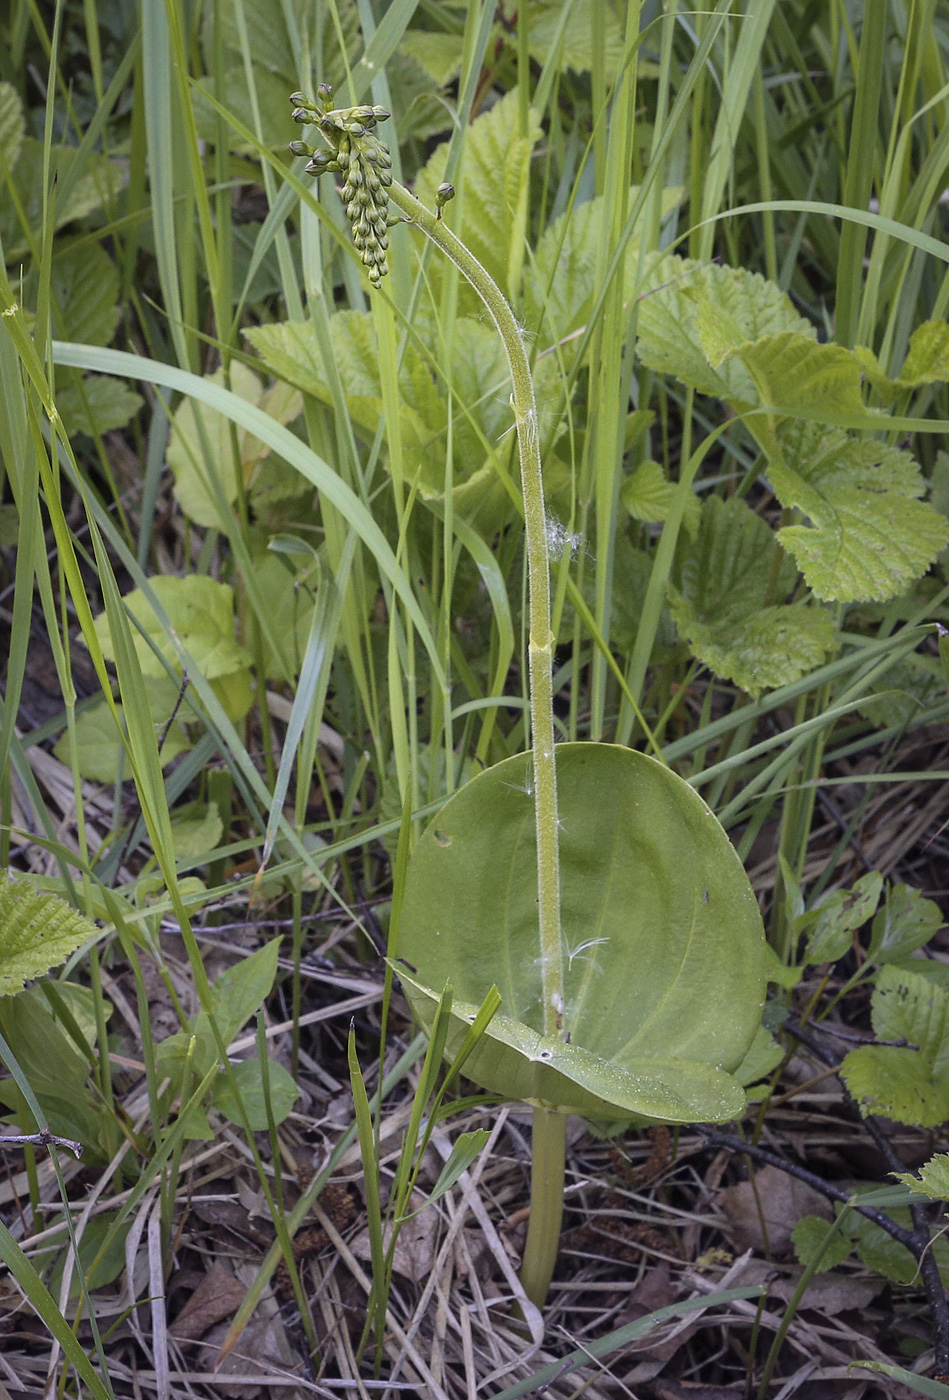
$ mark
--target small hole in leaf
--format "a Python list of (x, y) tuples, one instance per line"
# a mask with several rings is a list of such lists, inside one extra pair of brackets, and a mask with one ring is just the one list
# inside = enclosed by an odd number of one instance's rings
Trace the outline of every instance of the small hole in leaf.
[(434, 833), (434, 839), (437, 845), (444, 848), (450, 847), (452, 843), (452, 836), (436, 828)]
[(552, 1057), (552, 1051), (546, 1049), (539, 1052), (539, 1060), (549, 1061)]

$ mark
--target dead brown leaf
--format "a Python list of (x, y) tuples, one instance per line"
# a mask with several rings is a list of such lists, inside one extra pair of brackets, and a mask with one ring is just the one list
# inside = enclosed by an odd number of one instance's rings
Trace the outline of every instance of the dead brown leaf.
[(169, 1329), (170, 1335), (179, 1342), (199, 1340), (212, 1326), (235, 1313), (246, 1295), (247, 1289), (222, 1263), (216, 1261), (187, 1301)]
[(727, 1232), (740, 1251), (750, 1248), (775, 1257), (783, 1257), (790, 1250), (792, 1230), (803, 1216), (816, 1215), (828, 1220), (833, 1219), (831, 1206), (825, 1197), (802, 1181), (772, 1166), (766, 1166), (755, 1174), (754, 1181), (746, 1181), (719, 1191), (717, 1200), (725, 1216)]

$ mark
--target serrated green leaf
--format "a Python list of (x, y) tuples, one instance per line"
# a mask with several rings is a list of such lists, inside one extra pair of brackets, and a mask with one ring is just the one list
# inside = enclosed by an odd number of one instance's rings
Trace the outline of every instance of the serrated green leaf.
[[(242, 1106), (251, 1130), (256, 1132), (268, 1130), (267, 1103), (260, 1060), (255, 1058), (241, 1061), (231, 1067), (236, 1086), (224, 1075), (216, 1083), (213, 1095), (214, 1106), (230, 1121), (239, 1126), (243, 1125)], [(277, 1126), (288, 1117), (300, 1095), (300, 1090), (288, 1071), (277, 1060), (269, 1060), (268, 1065), (269, 1103), (273, 1121)]]
[[(676, 487), (667, 480), (661, 464), (648, 458), (641, 463), (627, 479), (621, 490), (621, 500), (633, 518), (650, 523), (661, 522), (667, 518)], [(701, 503), (693, 491), (687, 499), (682, 522), (690, 538), (694, 540), (698, 528), (701, 512)]]
[[(566, 25), (562, 29), (558, 67), (561, 72), (571, 70), (576, 73), (590, 72), (593, 64), (594, 5), (598, 12), (600, 55), (606, 79), (611, 82), (619, 72), (624, 50), (623, 22), (610, 0), (574, 0)], [(531, 56), (541, 65), (546, 65), (552, 55), (552, 46), (561, 28), (562, 0), (536, 0), (529, 7), (529, 44)]]
[(5, 167), (11, 172), (17, 163), (25, 134), (26, 124), (21, 101), (15, 87), (10, 82), (0, 82), (0, 149)]
[[(518, 93), (513, 90), (500, 99), (489, 111), (476, 118), (467, 129), (460, 167), (452, 179), (458, 193), (446, 216), (457, 234), (501, 288), (514, 300), (518, 300), (525, 252), (531, 153), (542, 132), (536, 112), (531, 110), (527, 135), (522, 135)], [(428, 208), (435, 209), (435, 191), (445, 178), (448, 142), (439, 145), (416, 178), (415, 194)], [(481, 314), (481, 302), (466, 282), (459, 282), (458, 303), (463, 313)], [(442, 259), (429, 262), (428, 274), (436, 301), (446, 273)]]
[[(739, 357), (730, 354), (716, 370), (710, 363), (703, 344), (714, 316), (722, 342), (741, 344), (788, 332), (816, 341), (815, 329), (795, 311), (789, 298), (761, 275), (740, 269), (703, 264), (669, 255), (653, 260), (647, 278), (649, 293), (639, 304), (637, 351), (642, 362), (658, 372), (669, 374), (701, 392), (732, 403), (755, 404), (759, 397), (750, 373)], [(716, 338), (715, 353), (719, 353), (723, 345)], [(731, 327), (726, 337), (724, 327)]]
[[(33, 229), (42, 228), (44, 195), (44, 147), (42, 141), (26, 135), (22, 142), (19, 160), (10, 178), (18, 199), (0, 198), (0, 233), (7, 262), (13, 263), (29, 251), (29, 241), (21, 228), (16, 201)], [(57, 230), (99, 209), (107, 199), (116, 197), (127, 181), (127, 168), (103, 155), (85, 155), (84, 172), (73, 185), (68, 202), (58, 201), (55, 212), (55, 226)], [(58, 179), (60, 186), (69, 178), (78, 153), (76, 147), (54, 147), (50, 152), (50, 174)]]
[(51, 287), (55, 332), (60, 339), (103, 345), (111, 343), (119, 320), (119, 273), (113, 261), (99, 244), (82, 241), (67, 243), (56, 248), (51, 271)]
[[(168, 617), (170, 626), (191, 653), (204, 676), (210, 681), (250, 667), (251, 657), (233, 636), (235, 625), (233, 591), (228, 585), (197, 574), (182, 578), (166, 576), (151, 578), (150, 585)], [(178, 666), (178, 658), (171, 641), (141, 590), (134, 590), (123, 599), (130, 612), (173, 666)], [(132, 634), (143, 676), (165, 678), (167, 672), (137, 629)], [(96, 633), (105, 658), (111, 661), (115, 659), (107, 615), (103, 613), (95, 618)]]
[(882, 877), (876, 872), (870, 872), (858, 880), (850, 891), (835, 891), (816, 908), (817, 917), (810, 928), (804, 956), (804, 964), (820, 964), (835, 961), (844, 955), (851, 946), (854, 933), (872, 917), (878, 905), (883, 886)]
[(745, 364), (753, 378), (759, 401), (764, 405), (786, 408), (826, 409), (843, 413), (859, 414), (863, 411), (860, 365), (851, 351), (834, 344), (817, 344), (811, 336), (792, 330), (765, 337), (736, 348), (735, 353)]
[(213, 72), (218, 52), (223, 52), (229, 64), (241, 62), (243, 55), (242, 33), (246, 31), (247, 45), (255, 66), (283, 77), (288, 85), (284, 98), (285, 110), (288, 91), (298, 84), (299, 46), (303, 46), (321, 79), (338, 88), (347, 77), (347, 68), (337, 35), (342, 34), (347, 58), (355, 60), (362, 40), (358, 11), (354, 0), (336, 0), (332, 17), (320, 14), (319, 8), (304, 0), (291, 0), (276, 10), (267, 0), (243, 0), (240, 11), (229, 5), (204, 4), (200, 35), (206, 71)]
[(732, 681), (751, 694), (792, 682), (820, 663), (834, 646), (834, 627), (830, 614), (814, 605), (785, 603), (797, 577), (793, 566), (781, 553), (770, 528), (742, 501), (736, 498), (724, 502), (715, 496), (704, 502), (696, 543), (681, 541), (669, 593), (669, 606), (678, 629), (695, 656), (719, 675)]
[[(882, 1276), (900, 1284), (909, 1284), (917, 1278), (919, 1269), (918, 1262), (911, 1251), (868, 1218), (855, 1212), (851, 1216), (849, 1232), (854, 1241), (858, 1256), (864, 1264)], [(909, 1214), (893, 1210), (892, 1214), (897, 1221), (907, 1227), (911, 1225)]]
[(814, 1272), (821, 1273), (833, 1268), (844, 1261), (850, 1255), (853, 1245), (850, 1236), (838, 1230), (825, 1245), (832, 1227), (831, 1223), (821, 1217), (805, 1216), (796, 1223), (791, 1236), (799, 1263), (807, 1269), (819, 1255)]
[(916, 1194), (938, 1201), (949, 1202), (949, 1154), (937, 1153), (919, 1169), (918, 1176), (912, 1173), (890, 1173), (898, 1180)]
[[(287, 157), (288, 89), (296, 80), (296, 72), (272, 72), (258, 63), (253, 72), (255, 101), (260, 120), (260, 139), (267, 148)], [(226, 107), (256, 132), (255, 123), (249, 115), (254, 111), (244, 63), (238, 62), (229, 65), (223, 76)], [(218, 113), (205, 94), (216, 96), (214, 77), (205, 76), (197, 79), (192, 88), (192, 99), (198, 138), (209, 143), (216, 143), (218, 135)], [(257, 158), (257, 147), (243, 140), (237, 132), (231, 131), (229, 135), (230, 148), (237, 154)], [(282, 16), (275, 16), (275, 25), (279, 27)]]
[(949, 995), (940, 987), (914, 973), (885, 964), (878, 973), (871, 1003), (871, 1016), (874, 1032), (880, 1040), (905, 1040), (917, 1047), (920, 1053), (938, 1075), (949, 1066)]
[[(499, 449), (511, 424), (510, 379), (502, 344), (491, 328), (468, 316), (456, 319), (452, 340), (451, 388), (456, 397), (452, 431), (454, 508), (484, 533), (493, 533), (511, 514), (511, 506), (494, 464), (493, 454), (499, 450), (507, 457), (513, 450), (513, 439)], [(406, 472), (417, 479), (423, 499), (439, 501), (444, 498), (448, 413), (446, 385), (434, 379), (430, 364), (412, 344), (403, 357), (399, 375), (401, 433)], [(374, 436), (382, 419), (383, 407), (375, 329), (370, 313), (340, 312), (330, 318), (331, 346), (352, 419), (369, 436)], [(316, 334), (309, 323), (290, 322), (251, 329), (246, 335), (273, 373), (332, 406), (333, 397)], [(539, 425), (542, 452), (549, 450), (558, 429), (557, 416), (541, 410)], [(538, 372), (538, 396), (542, 404), (556, 402), (553, 384), (547, 393), (541, 392), (546, 380), (556, 379), (556, 365), (546, 360)]]
[(884, 964), (905, 957), (926, 944), (944, 924), (941, 909), (934, 901), (923, 898), (919, 890), (900, 882), (888, 890), (885, 904), (874, 919), (867, 955), (869, 961)]
[(873, 685), (869, 694), (860, 703), (859, 712), (881, 727), (904, 725), (919, 716), (923, 710), (944, 697), (947, 683), (935, 658), (914, 653), (896, 660)]
[(880, 442), (849, 440), (843, 431), (826, 429), (814, 424), (786, 423), (778, 430), (783, 461), (772, 460), (767, 471), (782, 506), (800, 509), (813, 523), (786, 527), (778, 532), (778, 540), (794, 557), (814, 593), (821, 599), (843, 601), (885, 600), (902, 592), (929, 567), (949, 537), (949, 523), (920, 499), (926, 487), (916, 462), (906, 453)]
[(936, 1127), (949, 1118), (949, 1084), (935, 1080), (930, 1066), (921, 1052), (907, 1048), (888, 1046), (866, 1046), (850, 1052), (842, 1063), (840, 1072), (864, 1116), (879, 1115), (922, 1127)]
[(0, 869), (0, 996), (9, 996), (21, 990), (27, 981), (43, 975), (62, 962), (79, 947), (97, 936), (98, 930), (95, 924), (55, 895), (35, 892), (28, 880), (12, 878), (9, 871)]

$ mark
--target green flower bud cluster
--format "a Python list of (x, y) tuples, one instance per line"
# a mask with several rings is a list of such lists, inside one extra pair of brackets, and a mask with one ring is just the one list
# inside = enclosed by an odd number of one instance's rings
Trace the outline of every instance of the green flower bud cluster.
[(331, 108), (332, 90), (326, 83), (318, 88), (317, 100), (308, 99), (303, 93), (292, 93), (290, 100), (294, 105), (292, 119), (302, 125), (316, 125), (331, 151), (319, 151), (302, 141), (290, 142), (292, 154), (309, 158), (305, 170), (307, 174), (339, 173), (344, 176), (342, 199), (351, 225), (354, 242), (371, 282), (377, 286), (387, 273), (388, 221), (388, 187), (392, 184), (391, 157), (387, 148), (374, 133), (376, 125), (391, 115), (384, 107), (362, 105), (336, 111)]

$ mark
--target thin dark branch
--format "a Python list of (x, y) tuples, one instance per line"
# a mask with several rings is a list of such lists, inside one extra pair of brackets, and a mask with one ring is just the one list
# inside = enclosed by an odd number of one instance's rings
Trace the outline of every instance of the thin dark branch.
[[(884, 1213), (872, 1207), (855, 1204), (853, 1194), (828, 1182), (817, 1174), (769, 1150), (711, 1128), (699, 1127), (700, 1131), (711, 1146), (721, 1147), (773, 1166), (804, 1182), (830, 1200), (853, 1204), (854, 1209), (865, 1216), (910, 1250), (917, 1259), (922, 1255), (922, 1248), (917, 1233), (904, 1228)], [(927, 1231), (926, 1244), (930, 1240)]]

